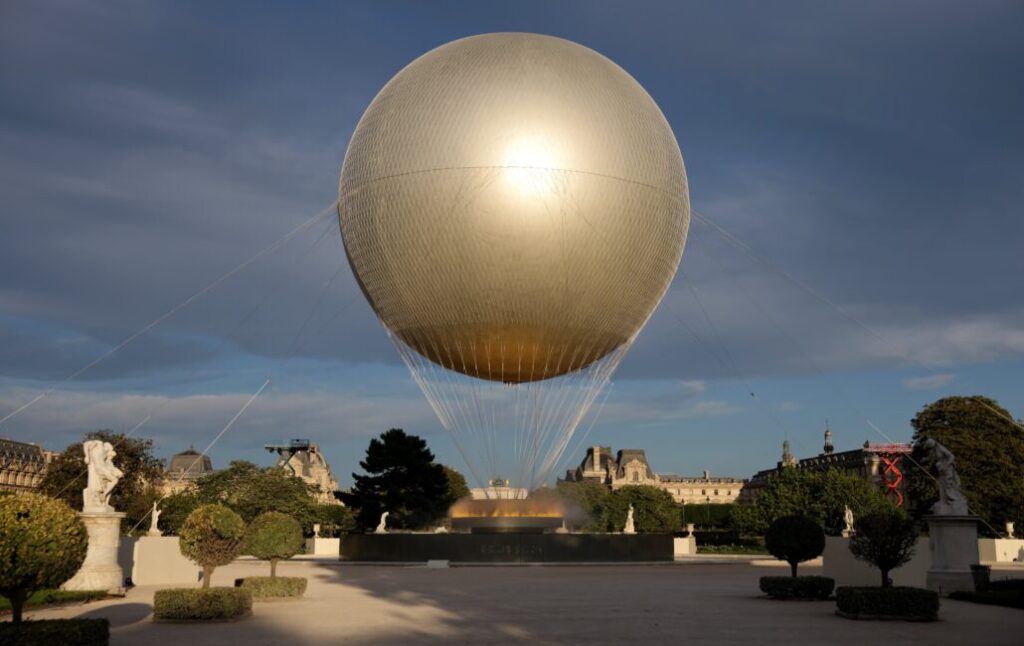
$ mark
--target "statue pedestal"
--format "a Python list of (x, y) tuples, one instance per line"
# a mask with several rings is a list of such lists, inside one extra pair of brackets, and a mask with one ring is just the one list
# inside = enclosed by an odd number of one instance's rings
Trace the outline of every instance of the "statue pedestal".
[(68, 581), (60, 587), (65, 590), (104, 590), (111, 594), (124, 595), (124, 575), (118, 561), (118, 551), (120, 540), (120, 523), (126, 514), (119, 512), (80, 512), (79, 515), (86, 527), (88, 535), (87, 555), (79, 571)]
[(923, 517), (929, 528), (929, 545), (931, 560), (931, 566), (927, 573), (926, 586), (944, 596), (956, 591), (975, 591), (975, 582), (972, 566), (979, 565), (979, 554), (977, 528), (979, 517), (968, 515), (934, 515)]

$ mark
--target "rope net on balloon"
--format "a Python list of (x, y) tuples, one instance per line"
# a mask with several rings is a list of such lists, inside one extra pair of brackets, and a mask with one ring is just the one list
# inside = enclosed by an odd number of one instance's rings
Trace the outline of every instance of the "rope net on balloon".
[[(453, 368), (477, 356), (488, 356), (490, 350), (452, 346), (441, 349), (443, 365), (427, 359), (395, 334), (388, 335), (469, 468), (473, 478), (488, 495), (492, 495), (491, 483), (508, 481), (513, 495), (523, 495), (547, 482), (560, 462), (575, 432), (591, 410), (594, 403), (610, 384), (611, 377), (631, 344), (626, 343), (596, 360), (586, 362), (584, 368), (539, 381), (503, 382), (472, 377)], [(594, 348), (564, 347), (546, 352), (547, 366), (528, 366), (519, 361), (519, 370), (548, 372), (567, 362), (580, 361), (579, 356), (594, 353)], [(501, 354), (531, 358), (538, 354), (525, 348), (505, 349)]]

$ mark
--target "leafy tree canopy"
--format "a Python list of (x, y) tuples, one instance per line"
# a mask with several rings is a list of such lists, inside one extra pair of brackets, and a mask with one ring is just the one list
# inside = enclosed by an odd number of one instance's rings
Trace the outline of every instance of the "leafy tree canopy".
[(412, 529), (424, 528), (444, 517), (455, 500), (452, 496), (448, 478), (442, 465), (434, 463), (434, 456), (422, 439), (398, 429), (391, 429), (370, 442), (365, 459), (359, 464), (366, 474), (353, 474), (354, 484), (351, 491), (341, 493), (341, 499), (356, 511), (358, 526), (368, 529), (375, 528), (383, 511), (389, 512), (388, 527)]
[(839, 535), (845, 524), (843, 519), (845, 507), (849, 506), (856, 517), (892, 505), (876, 485), (862, 478), (833, 469), (821, 471), (785, 467), (780, 473), (773, 475), (759, 492), (751, 505), (738, 505), (733, 508), (732, 518), (735, 528), (747, 535), (764, 535), (771, 523), (781, 517), (795, 515), (807, 516), (823, 527), (827, 535)]
[(993, 528), (1001, 532), (1005, 522), (1012, 521), (1024, 526), (1024, 427), (994, 400), (982, 396), (958, 397), (943, 398), (923, 408), (910, 423), (914, 429), (914, 459), (928, 470), (929, 475), (915, 469), (910, 472), (908, 486), (915, 516), (926, 515), (937, 498), (937, 486), (932, 478), (935, 474), (922, 445), (925, 439), (934, 439), (950, 450), (956, 458), (956, 466), (971, 512), (980, 516)]
[(276, 577), (277, 562), (282, 559), (289, 559), (303, 550), (304, 544), (302, 528), (298, 521), (290, 516), (277, 512), (266, 512), (253, 519), (246, 529), (245, 552), (257, 558), (271, 561), (271, 577)]
[(442, 465), (448, 482), (448, 488), (450, 497), (454, 500), (458, 500), (469, 497), (471, 493), (466, 480), (462, 473), (453, 468), (446, 465)]
[(796, 578), (798, 564), (818, 557), (823, 553), (825, 545), (825, 535), (821, 527), (816, 521), (801, 515), (782, 516), (772, 522), (765, 535), (765, 544), (769, 552), (778, 559), (788, 562), (791, 567), (791, 575)]
[[(576, 530), (591, 531), (597, 532), (604, 531), (608, 524), (608, 499), (611, 493), (610, 489), (605, 485), (599, 482), (591, 480), (578, 481), (580, 482), (559, 481), (554, 490), (564, 503), (567, 524)], [(533, 496), (545, 490), (539, 490), (530, 494)]]
[[(149, 514), (152, 504), (159, 496), (151, 484), (160, 478), (163, 472), (163, 462), (152, 455), (153, 440), (131, 437), (105, 429), (86, 434), (84, 440), (98, 440), (111, 443), (115, 450), (114, 464), (125, 474), (112, 491), (110, 503), (116, 510), (127, 514), (121, 525), (126, 532), (140, 523), (147, 529), (149, 525), (143, 522)], [(82, 491), (87, 485), (87, 466), (84, 462), (83, 442), (77, 442), (70, 445), (50, 462), (39, 488), (40, 492), (63, 501), (75, 510), (82, 510)]]
[(202, 505), (191, 512), (182, 525), (179, 538), (179, 546), (182, 554), (203, 568), (203, 588), (209, 588), (212, 574), (216, 567), (229, 564), (241, 553), (244, 544), (246, 525), (240, 516), (225, 506), (216, 504)]
[(70, 507), (61, 501), (33, 493), (18, 493), (0, 497), (0, 594), (11, 601), (14, 622), (21, 622), (24, 602), (35, 590), (57, 587), (72, 577), (85, 559), (88, 540), (84, 524)]
[(877, 511), (855, 519), (854, 532), (850, 540), (849, 549), (856, 558), (873, 564), (880, 569), (882, 587), (888, 587), (892, 584), (888, 575), (891, 570), (899, 567), (909, 561), (913, 555), (918, 534), (916, 523), (900, 509), (891, 508)]
[(607, 511), (605, 513), (606, 531), (622, 531), (626, 521), (630, 504), (634, 506), (634, 523), (636, 531), (640, 533), (674, 533), (680, 530), (681, 521), (680, 506), (666, 490), (647, 485), (631, 485), (612, 491), (605, 502)]
[(312, 532), (312, 524), (319, 521), (321, 514), (316, 497), (316, 488), (283, 469), (276, 467), (263, 468), (246, 461), (232, 461), (228, 468), (205, 476), (196, 481), (194, 486), (180, 493), (169, 496), (161, 503), (162, 513), (159, 521), (161, 529), (170, 533), (177, 533), (188, 514), (202, 504), (221, 504), (238, 514), (245, 522), (249, 522), (261, 514), (272, 511), (283, 513), (296, 519), (307, 533)]

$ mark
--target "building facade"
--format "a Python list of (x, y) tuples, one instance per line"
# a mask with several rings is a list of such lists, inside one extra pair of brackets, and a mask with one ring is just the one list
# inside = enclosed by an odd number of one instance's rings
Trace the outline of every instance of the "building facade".
[(286, 469), (297, 477), (308, 483), (317, 487), (317, 500), (323, 504), (342, 504), (334, 494), (339, 488), (338, 481), (334, 476), (327, 461), (321, 452), (319, 445), (311, 443), (307, 440), (293, 440), (287, 445), (268, 445), (264, 448), (278, 452), (280, 456), (277, 463), (278, 467)]
[(46, 471), (47, 466), (57, 453), (45, 450), (35, 444), (22, 442), (0, 438), (0, 490), (15, 491), (30, 491), (38, 488)]
[(904, 458), (911, 453), (912, 445), (907, 443), (892, 443), (878, 444), (865, 441), (860, 448), (838, 452), (834, 450), (832, 432), (826, 427), (822, 452), (815, 456), (797, 460), (791, 453), (788, 440), (783, 442), (782, 458), (774, 468), (759, 471), (749, 480), (748, 489), (751, 499), (767, 483), (768, 479), (785, 468), (807, 469), (821, 471), (834, 469), (872, 482), (893, 498), (898, 506), (904, 506), (906, 491), (906, 482), (903, 475)]
[(613, 490), (626, 486), (637, 485), (653, 486), (667, 491), (676, 502), (687, 504), (706, 503), (728, 503), (745, 502), (746, 481), (730, 477), (714, 477), (706, 470), (699, 476), (690, 476), (657, 474), (650, 468), (644, 449), (623, 449), (613, 454), (611, 447), (594, 446), (587, 449), (584, 459), (576, 469), (566, 471), (565, 481), (577, 482), (589, 480), (599, 482), (608, 486)]

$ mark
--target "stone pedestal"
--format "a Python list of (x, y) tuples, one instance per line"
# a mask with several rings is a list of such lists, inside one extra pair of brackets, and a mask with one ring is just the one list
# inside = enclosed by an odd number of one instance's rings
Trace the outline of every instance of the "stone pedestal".
[(977, 529), (978, 517), (967, 515), (932, 515), (924, 518), (929, 528), (929, 547), (931, 559), (931, 566), (927, 573), (926, 586), (944, 596), (956, 591), (975, 591), (973, 567), (979, 564), (979, 551)]
[(137, 586), (153, 586), (186, 587), (198, 585), (200, 579), (200, 568), (181, 554), (178, 536), (144, 536), (135, 541), (133, 555), (133, 566), (131, 572), (132, 583)]
[(86, 527), (88, 535), (87, 555), (79, 571), (61, 587), (66, 590), (104, 590), (111, 594), (124, 594), (124, 577), (122, 569), (118, 562), (118, 551), (120, 540), (120, 523), (126, 514), (119, 512), (80, 512), (79, 515)]

